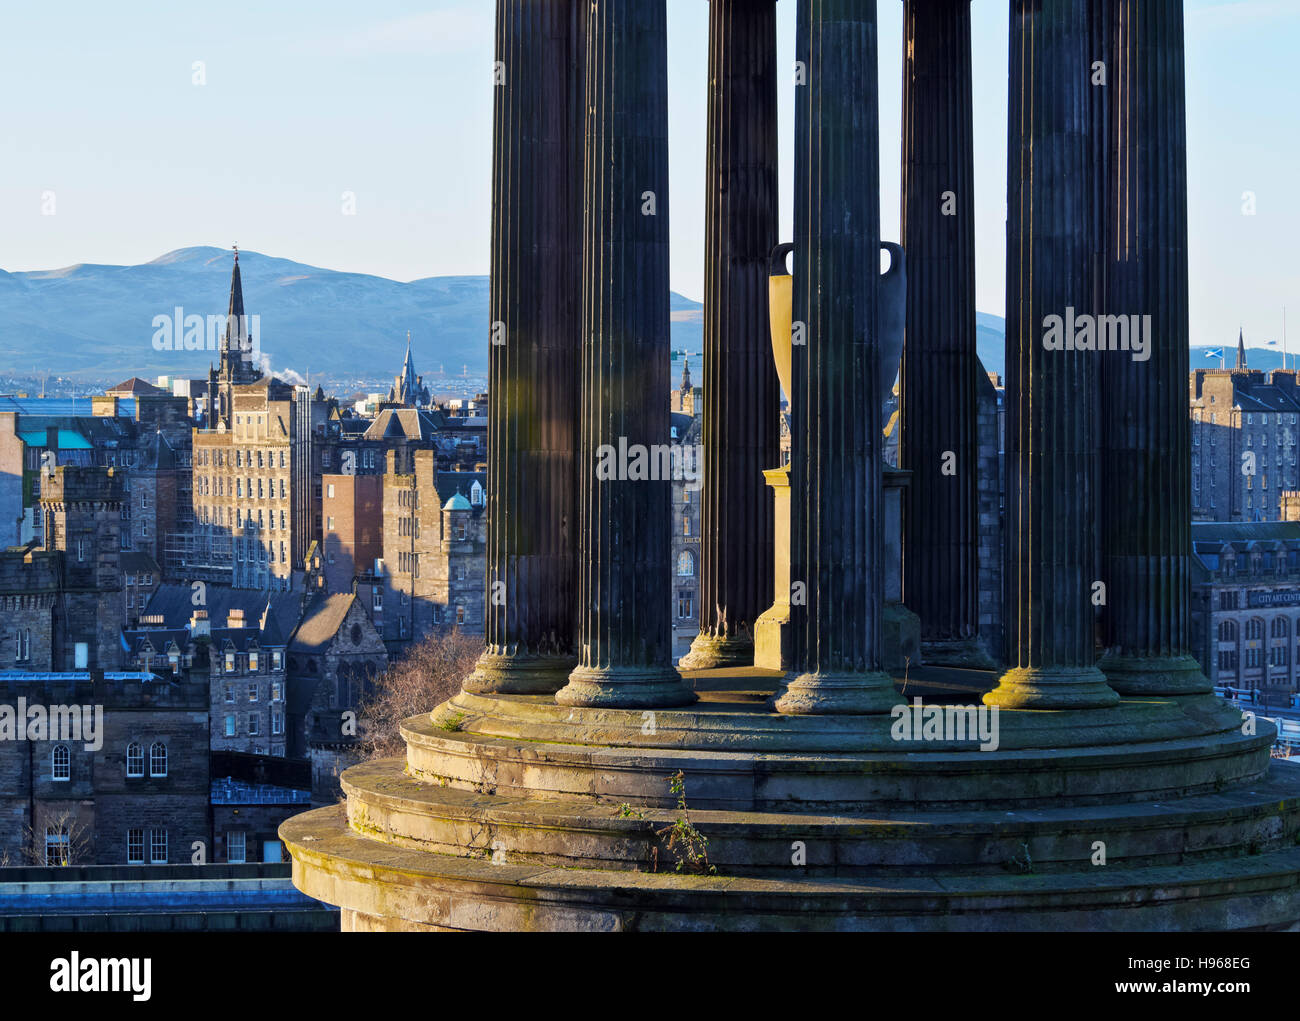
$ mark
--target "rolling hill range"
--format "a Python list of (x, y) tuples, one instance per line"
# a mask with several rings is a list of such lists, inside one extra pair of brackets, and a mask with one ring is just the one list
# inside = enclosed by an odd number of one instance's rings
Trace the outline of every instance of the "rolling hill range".
[[(404, 283), (377, 276), (329, 270), (244, 250), (240, 259), (246, 311), (260, 316), (262, 350), (269, 356), (273, 370), (381, 379), (397, 372), (404, 352), (406, 333), (410, 330), (418, 370), (431, 377), (443, 366), (449, 374), (486, 370), (488, 281), (484, 276), (433, 277)], [(0, 269), (0, 371), (27, 372), (37, 365), (42, 371), (82, 375), (202, 375), (216, 353), (205, 351), (160, 351), (153, 349), (154, 316), (173, 315), (176, 307), (204, 316), (226, 312), (231, 268), (231, 252), (213, 247), (182, 248), (139, 266), (81, 264), (57, 270), (9, 273)], [(701, 304), (674, 292), (671, 301), (674, 349), (698, 353), (702, 348), (703, 317)], [(977, 314), (977, 351), (986, 370), (1003, 373), (1004, 322), (1000, 316)], [(1274, 348), (1252, 348), (1247, 354), (1252, 368), (1278, 368), (1281, 354)], [(1206, 347), (1191, 350), (1191, 366), (1218, 368), (1218, 359), (1205, 358)]]

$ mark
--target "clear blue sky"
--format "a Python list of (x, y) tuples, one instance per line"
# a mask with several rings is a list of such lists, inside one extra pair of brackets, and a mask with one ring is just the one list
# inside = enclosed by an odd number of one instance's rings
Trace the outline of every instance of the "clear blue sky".
[[(319, 265), (406, 279), (487, 272), (493, 3), (488, 0), (252, 2), (54, 1), (7, 6), (0, 23), (0, 269), (48, 269), (81, 262), (136, 263), (194, 244), (231, 244)], [(1193, 343), (1231, 342), (1242, 323), (1251, 344), (1279, 334), (1283, 305), (1291, 306), (1291, 350), (1300, 349), (1300, 213), (1295, 184), (1300, 168), (1300, 2), (1293, 0), (1187, 0)], [(707, 4), (702, 0), (670, 0), (673, 288), (701, 297)], [(974, 0), (978, 298), (981, 311), (1003, 312), (1007, 0)], [(901, 2), (881, 0), (882, 227), (885, 238), (897, 237)], [(782, 0), (783, 219), (788, 233), (794, 0)], [(1244, 191), (1256, 194), (1257, 216), (1242, 216)], [(356, 194), (356, 216), (340, 212), (345, 190)], [(206, 85), (192, 85), (194, 61), (205, 62)], [(41, 215), (45, 192), (54, 192), (56, 215)]]

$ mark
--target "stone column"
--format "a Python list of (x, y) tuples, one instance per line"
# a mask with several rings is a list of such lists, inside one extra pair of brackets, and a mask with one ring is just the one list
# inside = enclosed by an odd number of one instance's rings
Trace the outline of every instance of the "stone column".
[(904, 60), (902, 138), (902, 244), (908, 255), (906, 337), (901, 374), (900, 468), (913, 472), (906, 499), (902, 602), (921, 619), (924, 663), (990, 669), (994, 666), (979, 637), (978, 578), (978, 479), (977, 398), (980, 368), (976, 353), (976, 328), (970, 0), (904, 0)]
[(701, 532), (700, 633), (680, 666), (693, 669), (754, 663), (753, 630), (773, 583), (773, 512), (763, 473), (779, 462), (779, 391), (768, 331), (768, 256), (778, 239), (776, 33), (776, 0), (710, 0), (703, 414), (704, 463)]
[[(1189, 352), (1186, 126), (1183, 9), (1182, 0), (1112, 0), (1110, 75), (1112, 159), (1105, 253), (1107, 296), (1108, 323), (1129, 341), (1130, 350), (1109, 351), (1103, 358), (1103, 578), (1109, 591), (1105, 615), (1108, 652), (1100, 664), (1114, 690), (1131, 695), (1173, 695), (1210, 692), (1213, 687), (1191, 654), (1189, 615), (1190, 597), (1191, 506), (1189, 396), (1186, 380)], [(1133, 350), (1133, 329), (1141, 329), (1145, 350)]]
[(487, 535), (486, 650), (463, 687), (474, 692), (553, 693), (562, 686), (576, 661), (574, 551), (581, 274), (582, 79), (576, 67), (584, 43), (586, 0), (497, 0), (493, 174)]
[(667, 65), (665, 0), (591, 0), (587, 41), (585, 198), (583, 223), (581, 429), (578, 477), (581, 547), (579, 562), (579, 662), (555, 700), (566, 705), (637, 708), (683, 705), (696, 698), (672, 666), (670, 584), (671, 476), (656, 452), (669, 446), (669, 348)]
[(881, 502), (882, 436), (878, 399), (880, 246), (876, 4), (846, 0), (798, 0), (796, 58), (802, 81), (796, 93), (794, 319), (791, 489), (793, 668), (772, 703), (782, 713), (886, 713), (898, 700), (890, 678), (880, 667), (881, 613), (884, 593)]
[(1009, 670), (983, 701), (1007, 708), (1048, 709), (1094, 708), (1117, 704), (1118, 697), (1095, 664), (1093, 593), (1098, 574), (1094, 513), (1097, 351), (1074, 349), (1075, 316), (1093, 313), (1096, 299), (1092, 268), (1093, 171), (1098, 140), (1092, 128), (1090, 13), (1094, 0), (1012, 0), (1010, 41), (1006, 367), (1008, 633)]

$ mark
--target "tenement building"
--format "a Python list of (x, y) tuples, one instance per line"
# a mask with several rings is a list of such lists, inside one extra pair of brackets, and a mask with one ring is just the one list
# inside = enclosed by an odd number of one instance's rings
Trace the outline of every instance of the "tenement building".
[(223, 620), (211, 621), (208, 609), (195, 609), (183, 628), (169, 628), (164, 613), (143, 615), (137, 626), (123, 631), (123, 642), (131, 669), (151, 671), (202, 684), (209, 696), (210, 746), (212, 750), (282, 757), (286, 755), (288, 690), (286, 672), (286, 639), (269, 602), (259, 616), (247, 615), (241, 607), (228, 607)]
[[(389, 471), (383, 476), (383, 567), (379, 600), (384, 638), (394, 650), (435, 630), (444, 631), (454, 627), (476, 634), (482, 631), (485, 594), (485, 537), (486, 477), (481, 471), (439, 471), (435, 452), (421, 449), (413, 454), (413, 470), (399, 471), (394, 453), (389, 453)], [(374, 590), (369, 601), (375, 605)]]
[(1297, 689), (1300, 664), (1300, 522), (1195, 523), (1191, 526), (1194, 549), (1192, 585), (1194, 645), (1209, 677), (1218, 685), (1257, 690), (1288, 705)]
[(237, 253), (232, 274), (230, 307), (219, 367), (211, 369), (204, 426), (193, 431), (193, 529), (173, 533), (166, 542), (165, 565), (169, 577), (217, 581), (243, 588), (288, 591), (295, 571), (301, 572), (308, 545), (320, 535), (320, 477), (337, 439), (333, 405), (321, 393), (262, 374), (252, 357), (253, 339), (247, 333)]
[[(0, 739), (0, 864), (145, 864), (190, 863), (196, 840), (211, 845), (208, 818), (209, 782), (206, 685), (149, 673), (89, 671), (0, 671), (0, 717), (35, 705), (66, 708), (63, 718), (83, 723), (79, 731), (49, 732), (24, 740)], [(92, 720), (93, 734), (83, 725)]]
[(66, 466), (53, 468), (47, 459), (47, 467), (41, 470), (42, 490), (37, 506), (44, 546), (32, 540), (25, 545), (6, 549), (0, 556), (0, 668), (46, 671), (82, 669), (116, 670), (122, 665), (120, 634), (125, 618), (120, 540), (123, 496), (121, 475), (114, 469)]
[(1267, 373), (1247, 368), (1244, 346), (1239, 338), (1237, 368), (1229, 370), (1195, 369), (1190, 376), (1190, 400), (1192, 423), (1192, 504), (1194, 521), (1280, 521), (1282, 492), (1300, 488), (1300, 467), (1297, 463), (1297, 445), (1300, 441), (1300, 388), (1295, 370), (1274, 370)]

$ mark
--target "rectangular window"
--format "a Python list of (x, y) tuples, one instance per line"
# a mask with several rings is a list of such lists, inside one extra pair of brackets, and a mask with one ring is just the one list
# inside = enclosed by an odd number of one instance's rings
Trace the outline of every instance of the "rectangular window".
[(232, 684), (225, 684), (225, 702), (232, 704), (236, 701), (234, 685)]
[(228, 673), (234, 673), (236, 668), (235, 656), (235, 652), (225, 652), (225, 671)]
[(284, 718), (283, 713), (276, 711), (271, 714), (272, 735), (275, 736), (283, 735), (284, 731)]
[(250, 713), (248, 717), (248, 734), (251, 736), (257, 736), (260, 732), (259, 718), (257, 714)]
[(166, 829), (152, 828), (150, 832), (150, 860), (152, 864), (166, 864), (168, 859), (168, 839)]
[(242, 831), (227, 831), (226, 836), (227, 858), (228, 863), (244, 863), (246, 859), (246, 834)]
[(272, 682), (270, 689), (270, 701), (275, 702), (282, 701), (282, 686), (281, 682)]
[(66, 866), (70, 864), (70, 835), (67, 829), (47, 826), (45, 838), (45, 865), (50, 867), (57, 866)]
[(225, 717), (224, 736), (231, 738), (236, 737), (236, 717), (233, 715), (228, 715)]
[(250, 651), (248, 654), (248, 667), (251, 673), (259, 670), (259, 653), (256, 651)]
[(144, 837), (142, 828), (130, 828), (127, 832), (127, 864), (144, 864)]
[(277, 671), (282, 668), (282, 653), (279, 651), (272, 651), (272, 662), (271, 669)]

